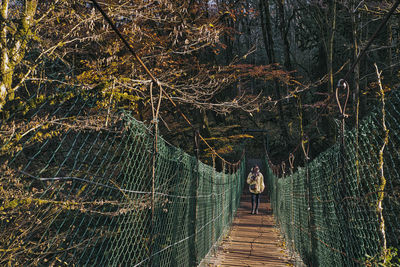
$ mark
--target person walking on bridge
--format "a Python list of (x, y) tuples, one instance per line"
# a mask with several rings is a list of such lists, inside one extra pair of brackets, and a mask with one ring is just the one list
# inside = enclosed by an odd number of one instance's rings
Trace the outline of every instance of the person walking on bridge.
[(249, 190), (251, 194), (251, 199), (252, 209), (251, 214), (258, 214), (258, 209), (260, 202), (260, 195), (264, 190), (265, 186), (264, 183), (264, 179), (262, 174), (259, 168), (256, 164), (251, 170), (247, 178), (247, 184), (249, 184)]

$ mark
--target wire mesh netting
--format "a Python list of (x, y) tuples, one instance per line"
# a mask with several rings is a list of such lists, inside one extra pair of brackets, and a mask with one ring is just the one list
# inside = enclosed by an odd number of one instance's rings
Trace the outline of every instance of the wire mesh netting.
[[(310, 266), (359, 266), (385, 264), (392, 264), (397, 267), (400, 263), (396, 252), (400, 247), (399, 241), (400, 235), (400, 134), (400, 93), (396, 91), (389, 95), (386, 105), (379, 108), (360, 123), (359, 131), (353, 130), (346, 133), (344, 139), (344, 147), (340, 142), (325, 152), (290, 176), (277, 178), (270, 169), (266, 176), (268, 181), (274, 213), (289, 248), (301, 256), (303, 262)], [(387, 138), (384, 124), (389, 129)]]
[[(0, 265), (81, 266), (89, 265), (108, 266), (193, 266), (198, 265), (229, 227), (238, 205), (243, 185), (243, 167), (236, 166), (237, 171), (218, 172), (211, 166), (206, 165), (179, 149), (170, 145), (160, 137), (155, 138), (149, 128), (126, 112), (113, 113), (96, 109), (96, 95), (71, 92), (60, 92), (54, 99), (39, 100), (37, 96), (31, 99), (36, 107), (18, 110), (1, 125), (2, 138), (0, 160), (1, 173), (0, 226)], [(153, 165), (156, 171), (153, 177)], [(154, 144), (157, 139), (156, 151)]]

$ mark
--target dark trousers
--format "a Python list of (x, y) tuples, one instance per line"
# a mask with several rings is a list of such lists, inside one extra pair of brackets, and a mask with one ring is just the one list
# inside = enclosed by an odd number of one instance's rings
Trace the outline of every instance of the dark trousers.
[(260, 194), (257, 194), (251, 193), (251, 199), (252, 211), (258, 211), (258, 207), (260, 202)]

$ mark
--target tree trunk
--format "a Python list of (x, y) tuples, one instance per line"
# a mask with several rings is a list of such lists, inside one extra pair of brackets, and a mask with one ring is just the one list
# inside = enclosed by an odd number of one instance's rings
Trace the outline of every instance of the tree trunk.
[(266, 51), (267, 56), (269, 59), (270, 55), (268, 45), (267, 35), (266, 31), (266, 27), (264, 21), (265, 21), (264, 14), (263, 9), (264, 11), (264, 5), (263, 0), (260, 0), (259, 5), (260, 15), (262, 35), (263, 40), (265, 49)]
[(289, 41), (287, 37), (288, 32), (289, 30), (289, 26), (284, 22), (286, 21), (285, 16), (285, 12), (284, 8), (285, 0), (277, 0), (276, 3), (278, 8), (279, 24), (280, 34), (283, 42), (284, 62), (285, 69), (289, 71), (290, 70), (292, 69), (291, 65), (290, 54), (290, 48)]
[[(286, 18), (284, 4), (285, 6), (285, 0), (277, 0), (276, 2), (278, 10), (279, 21), (279, 25), (280, 33), (283, 44), (284, 64), (283, 62), (286, 71), (290, 71), (292, 69), (290, 57), (290, 48), (289, 41), (287, 37), (289, 30), (289, 20), (286, 24)], [(286, 94), (289, 95), (289, 87), (290, 86), (286, 85)]]
[(388, 76), (387, 83), (391, 85), (391, 84), (393, 80), (393, 67), (392, 48), (392, 43), (393, 37), (392, 26), (389, 22), (387, 25), (388, 35), (387, 43), (388, 49), (388, 57), (389, 63)]
[(15, 32), (9, 32), (8, 30), (11, 23), (8, 19), (9, 7), (9, 0), (2, 0), (1, 4), (0, 25), (0, 52), (1, 56), (0, 69), (0, 111), (2, 110), (6, 102), (14, 99), (14, 90), (17, 88), (12, 88), (13, 77), (15, 68), (23, 59), (27, 45), (31, 37), (32, 37), (31, 28), (34, 22), (34, 16), (36, 11), (38, 0), (28, 0), (24, 1), (24, 9), (20, 17), (17, 21), (18, 25)]
[(1, 30), (0, 43), (1, 54), (0, 77), (0, 112), (5, 103), (7, 95), (11, 88), (12, 74), (9, 65), (10, 65), (9, 60), (7, 48), (7, 28), (8, 10), (9, 0), (2, 0), (1, 12), (0, 29)]
[[(271, 64), (276, 63), (275, 55), (274, 50), (274, 44), (272, 32), (271, 20), (269, 6), (269, 0), (260, 0), (260, 5), (261, 23), (264, 43), (266, 50), (268, 58), (268, 63)], [(277, 103), (278, 107), (279, 114), (280, 120), (279, 118), (279, 123), (283, 137), (286, 141), (289, 136), (286, 128), (286, 124), (283, 110), (281, 98), (279, 82), (274, 78), (274, 89), (276, 97), (278, 101)]]
[(260, 0), (260, 5), (261, 23), (263, 35), (263, 38), (267, 55), (268, 59), (268, 63), (271, 64), (275, 62), (275, 57), (273, 49), (274, 45), (274, 42), (272, 36), (272, 30), (270, 14), (269, 7), (269, 1), (267, 0)]
[[(358, 63), (354, 68), (353, 98), (353, 111), (356, 115), (356, 127), (358, 127), (358, 118), (360, 95), (360, 87), (359, 83), (360, 79), (360, 63)], [(358, 31), (358, 11), (357, 13), (353, 12), (350, 12), (352, 24), (352, 28), (353, 50), (353, 60), (354, 62), (357, 58), (359, 54), (359, 49), (358, 42), (359, 38)], [(353, 11), (356, 7), (357, 3), (353, 0), (352, 3), (351, 8)]]
[(333, 62), (334, 46), (334, 42), (336, 27), (336, 7), (337, 5), (336, 0), (330, 0), (329, 3), (328, 12), (327, 16), (329, 17), (330, 26), (328, 38), (328, 49), (327, 54), (328, 56), (327, 61), (328, 67), (327, 65), (328, 73), (328, 91), (329, 93), (333, 93), (334, 89), (333, 70)]

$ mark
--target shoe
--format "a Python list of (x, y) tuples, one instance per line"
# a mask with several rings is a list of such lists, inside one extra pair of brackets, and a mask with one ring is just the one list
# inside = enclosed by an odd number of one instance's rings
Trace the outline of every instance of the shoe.
[(254, 213), (257, 214), (258, 214), (258, 210)]

